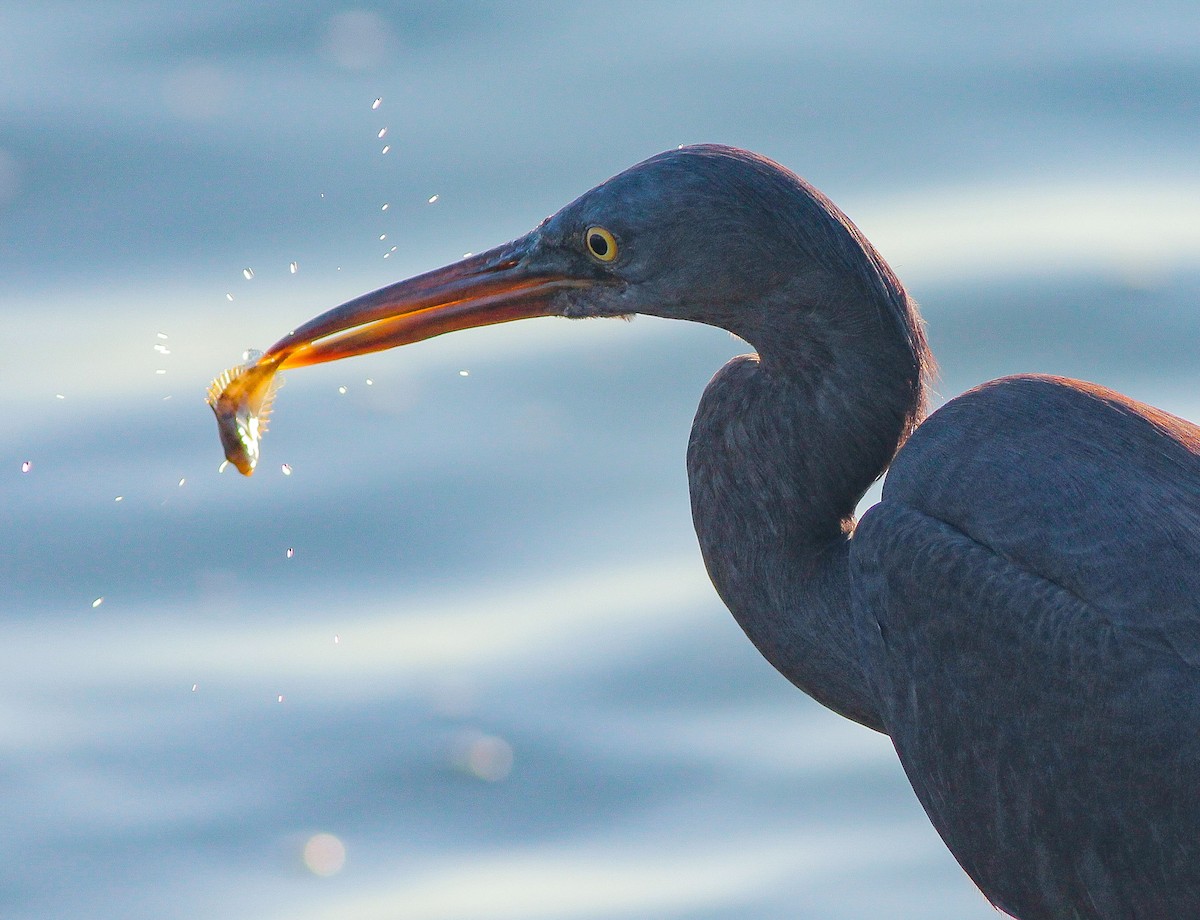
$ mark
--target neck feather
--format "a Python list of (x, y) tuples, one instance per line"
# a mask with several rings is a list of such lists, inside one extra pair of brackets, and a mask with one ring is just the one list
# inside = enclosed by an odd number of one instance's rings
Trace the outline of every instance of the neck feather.
[(856, 617), (850, 601), (848, 542), (854, 527), (854, 508), (866, 489), (883, 471), (918, 420), (923, 407), (924, 377), (928, 363), (915, 311), (905, 296), (899, 322), (892, 322), (891, 305), (860, 301), (834, 313), (846, 319), (844, 332), (835, 323), (813, 328), (809, 311), (791, 312), (796, 327), (781, 336), (779, 322), (762, 342), (761, 354), (734, 359), (709, 383), (694, 422), (688, 457), (693, 516), (705, 561), (718, 592), (755, 645), (782, 674), (825, 706), (868, 726), (882, 731), (877, 705), (862, 675)]

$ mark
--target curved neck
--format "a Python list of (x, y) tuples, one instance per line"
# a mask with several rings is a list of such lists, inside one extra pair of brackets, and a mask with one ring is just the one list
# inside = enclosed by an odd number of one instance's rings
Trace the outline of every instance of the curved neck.
[(856, 505), (868, 486), (881, 475), (914, 424), (921, 398), (921, 380), (912, 373), (913, 362), (923, 368), (923, 354), (915, 358), (896, 334), (877, 324), (878, 336), (863, 336), (861, 323), (852, 348), (829, 336), (822, 340), (810, 329), (770, 340), (775, 350), (731, 360), (707, 387), (693, 426), (688, 459), (693, 516), (704, 558), (715, 587), (751, 640), (778, 671), (819, 702), (859, 723), (883, 731), (877, 705), (862, 675), (857, 621), (850, 593), (848, 552)]

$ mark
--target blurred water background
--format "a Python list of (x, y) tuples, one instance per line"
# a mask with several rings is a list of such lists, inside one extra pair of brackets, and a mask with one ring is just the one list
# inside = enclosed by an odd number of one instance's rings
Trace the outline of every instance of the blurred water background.
[(740, 344), (715, 330), (640, 318), (634, 324), (545, 320), (477, 331), (289, 375), (254, 479), (225, 473), (203, 391), (211, 376), (316, 313), (367, 290), (516, 236), (590, 186), (660, 149), (707, 140), (753, 148), (791, 166), (835, 199), (876, 243), (922, 304), (941, 369), (940, 399), (1004, 372), (1049, 371), (1100, 381), (1187, 417), (1200, 418), (1196, 365), (1200, 276), (1200, 12), (1195, 3), (704, 3), (180, 4), (123, 2), (0, 4), (0, 605), (0, 917), (434, 920), (994, 917), (930, 828), (884, 738), (839, 719), (795, 691), (757, 656), (707, 585), (690, 526), (682, 453), (701, 388)]

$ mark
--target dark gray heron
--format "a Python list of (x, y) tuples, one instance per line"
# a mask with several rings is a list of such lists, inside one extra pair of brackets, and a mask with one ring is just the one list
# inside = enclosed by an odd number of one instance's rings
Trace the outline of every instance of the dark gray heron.
[[(1014, 376), (979, 386), (922, 420), (931, 361), (916, 306), (881, 256), (834, 204), (791, 172), (760, 156), (722, 146), (695, 146), (654, 156), (593, 189), (514, 242), (353, 300), (296, 329), (263, 356), (264, 373), (387, 348), (463, 328), (536, 316), (611, 317), (640, 313), (712, 324), (746, 339), (758, 352), (731, 360), (708, 385), (694, 421), (687, 457), (694, 522), (707, 569), (721, 597), (761, 654), (796, 686), (836, 712), (890, 736), (916, 795), (954, 856), (993, 904), (1017, 918), (1200, 918), (1200, 427), (1096, 385), (1052, 376)], [(855, 522), (856, 503), (887, 469), (882, 499)]]

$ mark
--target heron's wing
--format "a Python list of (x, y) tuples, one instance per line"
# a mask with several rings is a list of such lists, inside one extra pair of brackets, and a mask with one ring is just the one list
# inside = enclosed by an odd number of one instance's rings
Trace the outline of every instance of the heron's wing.
[(1097, 386), (1059, 378), (1019, 377), (994, 382), (951, 401), (923, 424), (892, 465), (883, 495), (941, 521), (1020, 567), (1053, 583), (1122, 626), (1170, 644), (1184, 660), (1200, 665), (1200, 427)]
[(923, 806), (953, 852), (989, 897), (1016, 916), (1200, 916), (1200, 643), (1200, 439), (1188, 424), (1095, 389), (1054, 379), (1009, 380), (951, 403), (921, 427), (892, 469), (882, 502), (865, 515), (851, 543), (854, 589), (883, 720)]

